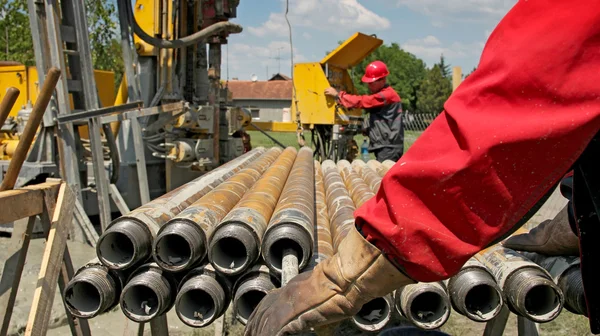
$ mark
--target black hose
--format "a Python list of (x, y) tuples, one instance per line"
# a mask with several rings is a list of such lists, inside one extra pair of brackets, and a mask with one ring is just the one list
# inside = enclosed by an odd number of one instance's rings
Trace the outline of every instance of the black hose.
[(119, 178), (120, 160), (116, 142), (114, 134), (113, 134), (109, 124), (102, 124), (102, 128), (105, 135), (109, 151), (110, 159), (111, 157), (112, 170), (110, 178), (110, 184), (115, 184)]

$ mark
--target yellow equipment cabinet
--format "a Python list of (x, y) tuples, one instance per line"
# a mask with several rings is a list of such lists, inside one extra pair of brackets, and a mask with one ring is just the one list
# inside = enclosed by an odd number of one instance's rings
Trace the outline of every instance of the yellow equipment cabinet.
[(356, 95), (357, 91), (352, 81), (349, 70), (367, 57), (384, 42), (374, 36), (357, 32), (319, 62), (294, 64), (293, 78), (295, 91), (295, 95), (292, 99), (291, 111), (292, 115), (291, 122), (256, 122), (252, 124), (265, 131), (280, 132), (295, 132), (300, 129), (311, 129), (316, 159), (353, 159), (357, 148), (353, 138), (359, 130), (362, 123), (362, 109), (347, 109), (340, 105), (332, 98), (325, 96), (324, 89), (331, 87)]

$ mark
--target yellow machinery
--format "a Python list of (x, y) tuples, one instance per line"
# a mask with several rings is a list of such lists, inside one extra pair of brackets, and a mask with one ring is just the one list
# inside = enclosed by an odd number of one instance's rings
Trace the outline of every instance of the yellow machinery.
[(353, 138), (360, 130), (362, 122), (362, 109), (347, 109), (336, 103), (334, 99), (324, 95), (324, 90), (330, 86), (356, 95), (357, 91), (350, 76), (349, 70), (364, 59), (384, 42), (374, 36), (357, 32), (319, 62), (294, 64), (293, 80), (294, 84), (294, 92), (291, 109), (292, 119), (288, 122), (257, 122), (252, 124), (265, 131), (282, 132), (296, 132), (300, 130), (310, 130), (312, 135), (312, 143), (315, 150), (316, 158), (321, 160), (330, 159), (336, 160), (345, 158), (350, 160), (355, 157), (357, 148)]

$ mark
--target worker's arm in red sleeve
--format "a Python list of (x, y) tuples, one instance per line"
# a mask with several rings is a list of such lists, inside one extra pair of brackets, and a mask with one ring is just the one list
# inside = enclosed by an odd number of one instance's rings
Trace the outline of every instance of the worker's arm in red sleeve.
[(518, 222), (567, 172), (600, 128), (600, 11), (589, 10), (600, 6), (599, 0), (573, 1), (530, 0), (518, 2), (492, 33), (482, 55), (478, 69), (462, 83), (445, 104), (445, 109), (385, 176), (377, 195), (356, 211), (357, 226), (366, 238), (385, 253), (404, 272), (417, 281), (435, 281), (445, 279), (455, 274), (469, 258), (511, 230)]
[(378, 107), (382, 106), (388, 103), (390, 103), (389, 99), (384, 92), (379, 92), (374, 94), (368, 95), (354, 95), (347, 93), (341, 90), (338, 95), (338, 102), (343, 106), (347, 108), (366, 109)]

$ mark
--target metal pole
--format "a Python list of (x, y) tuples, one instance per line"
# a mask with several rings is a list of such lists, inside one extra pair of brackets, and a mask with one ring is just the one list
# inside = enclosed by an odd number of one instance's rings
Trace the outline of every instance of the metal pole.
[(14, 87), (9, 87), (6, 92), (5, 96), (0, 104), (0, 128), (6, 120), (20, 93), (20, 90)]

